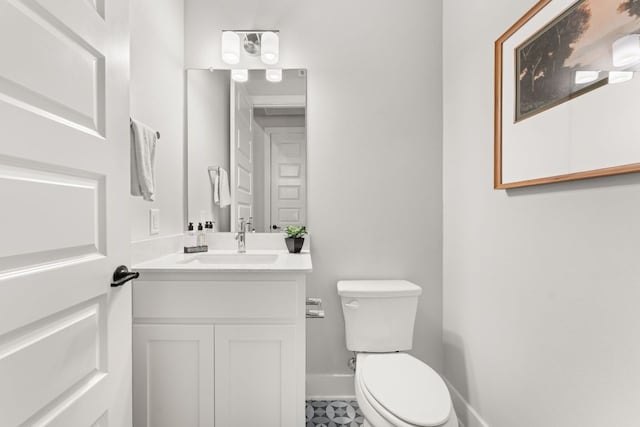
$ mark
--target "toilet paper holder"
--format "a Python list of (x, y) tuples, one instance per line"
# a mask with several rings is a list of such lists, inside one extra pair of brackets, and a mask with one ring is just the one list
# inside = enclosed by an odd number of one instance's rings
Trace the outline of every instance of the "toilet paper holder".
[(325, 318), (325, 312), (322, 307), (322, 298), (315, 298), (311, 297), (306, 299), (306, 318)]

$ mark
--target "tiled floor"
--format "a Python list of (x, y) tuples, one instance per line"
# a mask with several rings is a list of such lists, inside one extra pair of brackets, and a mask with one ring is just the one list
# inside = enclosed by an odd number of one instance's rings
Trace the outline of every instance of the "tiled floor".
[(355, 400), (345, 401), (334, 401), (310, 400), (306, 402), (306, 427), (360, 427), (363, 423), (363, 415), (356, 401)]

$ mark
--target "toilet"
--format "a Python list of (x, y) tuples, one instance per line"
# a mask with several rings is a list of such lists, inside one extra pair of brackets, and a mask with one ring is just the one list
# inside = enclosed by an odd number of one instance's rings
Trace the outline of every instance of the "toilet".
[(337, 287), (344, 315), (347, 348), (356, 353), (355, 388), (357, 401), (365, 418), (364, 427), (459, 427), (448, 389), (442, 378), (429, 366), (405, 352), (412, 348), (414, 324), (418, 300), (422, 291), (419, 286), (405, 280), (358, 280), (354, 281), (339, 281)]

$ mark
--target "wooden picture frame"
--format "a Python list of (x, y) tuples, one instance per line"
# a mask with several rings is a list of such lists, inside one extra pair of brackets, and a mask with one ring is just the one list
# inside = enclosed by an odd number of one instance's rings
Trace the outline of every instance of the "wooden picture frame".
[[(578, 41), (582, 38), (595, 40), (590, 47), (593, 52), (593, 46), (602, 48), (602, 53), (611, 46), (610, 38), (596, 38), (589, 21), (595, 12), (600, 19), (604, 10), (611, 16), (610, 8), (615, 6), (618, 14), (628, 13), (629, 17), (621, 15), (627, 25), (613, 34), (628, 34), (629, 28), (634, 28), (633, 33), (640, 32), (640, 18), (619, 6), (626, 0), (540, 0), (502, 35), (495, 41), (494, 146), (494, 189), (507, 189), (635, 172), (640, 171), (640, 123), (637, 129), (637, 151), (635, 147), (636, 136), (626, 134), (619, 145), (629, 152), (610, 159), (602, 154), (602, 165), (598, 164), (598, 149), (605, 154), (607, 149), (597, 131), (590, 136), (588, 130), (580, 130), (580, 136), (569, 142), (555, 135), (553, 143), (539, 149), (534, 142), (538, 131), (543, 142), (548, 140), (550, 126), (557, 127), (564, 117), (573, 117), (572, 112), (576, 110), (585, 117), (594, 117), (606, 124), (608, 114), (612, 114), (602, 100), (619, 95), (619, 88), (599, 90), (607, 86), (609, 71), (621, 69), (604, 64), (605, 58), (611, 64), (611, 54), (597, 56), (599, 80), (540, 102), (541, 106), (533, 108), (525, 115), (520, 115), (515, 111), (522, 107), (518, 90), (528, 70), (518, 63), (520, 49), (542, 37), (547, 30), (553, 30), (555, 25), (580, 8), (588, 8), (589, 16), (584, 26), (591, 32), (585, 30), (576, 36)], [(567, 169), (545, 165), (545, 160), (554, 159), (554, 150), (567, 152)], [(571, 165), (572, 155), (571, 150), (588, 150), (579, 147), (575, 139), (589, 149), (588, 156), (580, 152), (574, 158), (589, 157), (583, 170), (581, 164)], [(631, 94), (627, 98), (623, 97), (619, 110), (626, 111), (626, 107), (640, 112), (640, 102), (636, 103)], [(536, 164), (526, 166), (531, 170), (519, 172), (529, 153)], [(588, 50), (578, 50), (575, 42), (566, 44), (571, 52), (583, 53)], [(633, 71), (635, 75), (640, 76), (640, 65), (635, 64), (624, 69)], [(640, 78), (634, 78), (633, 88), (638, 90), (636, 98), (640, 98)], [(574, 75), (585, 65), (581, 63), (567, 70)], [(597, 116), (593, 106), (600, 102), (602, 111)], [(519, 147), (523, 134), (531, 140)], [(611, 20), (611, 27), (604, 28), (609, 32), (619, 22)], [(566, 123), (570, 134), (576, 123)], [(589, 120), (582, 120), (590, 127)], [(578, 85), (577, 79), (570, 84)], [(549, 82), (551, 77), (543, 75)]]

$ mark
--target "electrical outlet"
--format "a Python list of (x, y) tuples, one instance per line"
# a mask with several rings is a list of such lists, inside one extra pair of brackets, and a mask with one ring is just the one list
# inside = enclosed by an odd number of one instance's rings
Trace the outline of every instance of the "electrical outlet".
[(149, 213), (150, 235), (156, 235), (160, 233), (160, 210), (158, 209), (150, 209)]

